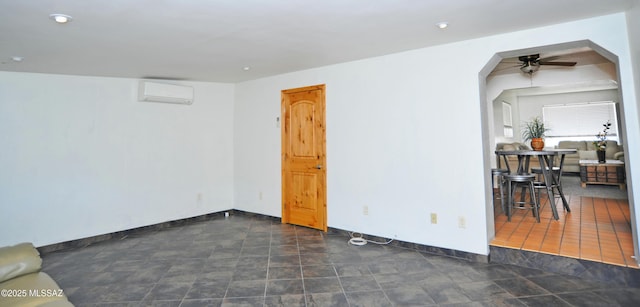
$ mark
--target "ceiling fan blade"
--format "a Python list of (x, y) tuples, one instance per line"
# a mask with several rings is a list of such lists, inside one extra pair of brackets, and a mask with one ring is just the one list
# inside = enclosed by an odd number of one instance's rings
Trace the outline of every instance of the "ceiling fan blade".
[(550, 57), (539, 58), (538, 61), (545, 62), (553, 61), (558, 59), (562, 57), (560, 56), (548, 56)]
[(540, 65), (545, 65), (562, 66), (574, 66), (578, 63), (576, 62), (551, 62), (541, 61), (537, 63)]
[(523, 65), (519, 64), (516, 64), (518, 65), (511, 65), (503, 67), (496, 67), (496, 69), (492, 72), (499, 72), (509, 70), (516, 70), (514, 69), (519, 68)]

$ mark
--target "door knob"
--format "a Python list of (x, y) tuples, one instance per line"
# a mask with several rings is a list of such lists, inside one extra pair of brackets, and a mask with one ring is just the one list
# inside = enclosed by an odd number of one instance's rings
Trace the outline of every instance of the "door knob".
[(317, 169), (322, 169), (322, 165), (319, 164), (314, 167)]

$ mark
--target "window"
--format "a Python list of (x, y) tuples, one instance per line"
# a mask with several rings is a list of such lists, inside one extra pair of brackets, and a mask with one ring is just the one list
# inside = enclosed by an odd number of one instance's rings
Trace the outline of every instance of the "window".
[(513, 138), (513, 132), (512, 119), (511, 106), (510, 104), (506, 102), (502, 102), (503, 120), (504, 136), (508, 138)]
[(614, 136), (616, 140), (618, 131), (616, 111), (616, 103), (608, 101), (609, 102), (599, 102), (561, 105), (550, 105), (542, 107), (544, 123), (551, 129), (545, 134), (549, 137), (593, 137), (604, 128), (602, 125), (608, 121), (612, 123), (609, 135)]

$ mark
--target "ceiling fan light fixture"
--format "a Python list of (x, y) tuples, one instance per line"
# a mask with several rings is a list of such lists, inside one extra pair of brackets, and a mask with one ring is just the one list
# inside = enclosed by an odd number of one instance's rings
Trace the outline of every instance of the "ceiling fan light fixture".
[(526, 62), (528, 63), (523, 64), (520, 68), (521, 71), (528, 74), (531, 74), (535, 72), (540, 68), (538, 64), (536, 63)]

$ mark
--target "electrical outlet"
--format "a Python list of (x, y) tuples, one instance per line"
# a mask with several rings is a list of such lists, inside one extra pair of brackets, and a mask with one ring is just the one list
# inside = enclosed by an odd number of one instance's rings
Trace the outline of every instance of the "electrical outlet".
[(363, 206), (363, 215), (368, 215), (369, 213), (369, 211), (368, 206), (364, 205), (366, 206)]
[(197, 202), (198, 204), (202, 203), (203, 198), (202, 193), (198, 193), (197, 196)]
[(259, 195), (259, 200), (262, 200), (263, 199), (263, 195), (262, 191), (260, 191), (258, 197)]
[(463, 216), (459, 216), (458, 219), (458, 227), (461, 228), (466, 228), (466, 220)]
[(437, 214), (435, 213), (431, 213), (430, 217), (431, 221), (431, 224), (437, 224)]

